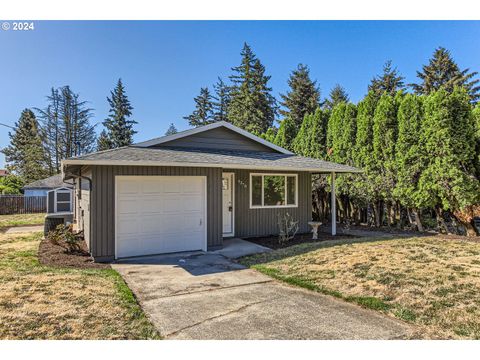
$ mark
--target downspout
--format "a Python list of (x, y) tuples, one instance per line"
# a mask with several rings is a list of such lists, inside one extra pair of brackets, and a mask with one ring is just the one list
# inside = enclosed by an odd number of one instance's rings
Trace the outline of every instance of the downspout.
[[(81, 167), (78, 174), (72, 173), (72, 177), (83, 179), (88, 181), (89, 187), (88, 185), (89, 193), (89, 203), (91, 207), (92, 186), (92, 179), (88, 177), (84, 176), (81, 175)], [(90, 250), (92, 245), (91, 243), (91, 239), (92, 241), (90, 234), (89, 235), (89, 248)], [(63, 179), (65, 182), (65, 175), (63, 169), (62, 170), (63, 175), (64, 173)], [(89, 216), (91, 215), (91, 211), (89, 209)]]

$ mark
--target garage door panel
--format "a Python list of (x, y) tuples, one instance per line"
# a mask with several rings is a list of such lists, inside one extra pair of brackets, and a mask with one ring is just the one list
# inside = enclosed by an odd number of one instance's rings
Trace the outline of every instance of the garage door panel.
[(130, 217), (119, 217), (118, 219), (117, 230), (119, 234), (126, 235), (138, 234), (140, 230), (139, 223), (139, 221)]
[(130, 182), (124, 181), (126, 182), (118, 182), (117, 184), (117, 188), (118, 194), (126, 195), (133, 194), (138, 194), (140, 189), (139, 188), (140, 184), (137, 182)]
[(183, 182), (183, 187), (182, 191), (183, 193), (192, 194), (201, 194), (204, 192), (203, 185), (201, 182), (194, 182), (186, 180), (184, 181)]
[(116, 225), (117, 257), (124, 257), (173, 252), (199, 250), (206, 249), (206, 218), (205, 207), (206, 201), (205, 186), (206, 178), (197, 176), (186, 177), (166, 176), (121, 176), (117, 178)]

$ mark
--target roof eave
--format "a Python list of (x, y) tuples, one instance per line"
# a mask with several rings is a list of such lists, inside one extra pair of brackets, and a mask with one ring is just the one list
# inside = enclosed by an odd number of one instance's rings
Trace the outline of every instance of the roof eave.
[(232, 164), (220, 163), (206, 163), (184, 162), (170, 162), (148, 161), (120, 160), (90, 160), (71, 159), (62, 161), (62, 170), (64, 165), (96, 165), (105, 166), (109, 165), (130, 166), (164, 166), (187, 167), (205, 167), (231, 169), (267, 170), (286, 171), (302, 171), (314, 173), (329, 173), (333, 172), (338, 173), (362, 173), (362, 169), (352, 168), (338, 169), (331, 167), (295, 167), (283, 166), (267, 165), (263, 166), (257, 165)]

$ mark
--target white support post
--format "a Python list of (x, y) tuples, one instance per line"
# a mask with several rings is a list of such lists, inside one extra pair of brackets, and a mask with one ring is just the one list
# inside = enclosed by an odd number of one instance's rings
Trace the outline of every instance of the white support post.
[(335, 184), (335, 172), (332, 172), (331, 175), (331, 226), (331, 233), (333, 236), (336, 235), (336, 205)]

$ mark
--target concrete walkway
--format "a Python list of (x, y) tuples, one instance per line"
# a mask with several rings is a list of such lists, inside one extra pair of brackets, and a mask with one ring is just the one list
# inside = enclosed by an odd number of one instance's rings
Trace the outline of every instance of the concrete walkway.
[(200, 252), (136, 258), (113, 264), (113, 268), (121, 274), (137, 297), (143, 309), (163, 336), (169, 339), (394, 339), (407, 337), (411, 328), (402, 322), (339, 300), (313, 292), (282, 284), (254, 270), (247, 269), (218, 253), (204, 253)]
[(12, 227), (8, 228), (5, 232), (7, 234), (27, 233), (34, 232), (43, 232), (44, 230), (44, 226), (42, 225), (34, 225), (30, 226), (24, 226)]

